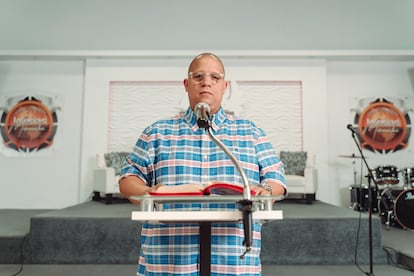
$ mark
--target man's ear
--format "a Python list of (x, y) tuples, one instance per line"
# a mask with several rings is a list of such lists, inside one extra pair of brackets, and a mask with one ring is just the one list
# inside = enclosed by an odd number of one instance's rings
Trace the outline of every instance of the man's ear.
[(225, 95), (229, 85), (229, 81), (225, 81), (224, 85), (225, 87), (224, 92), (223, 90), (223, 95)]
[(184, 79), (183, 82), (184, 87), (186, 92), (188, 92), (188, 79)]

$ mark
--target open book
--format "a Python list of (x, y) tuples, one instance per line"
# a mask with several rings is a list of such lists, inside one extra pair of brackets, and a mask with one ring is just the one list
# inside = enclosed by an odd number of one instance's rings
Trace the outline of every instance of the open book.
[[(150, 192), (150, 195), (159, 196), (192, 196), (215, 195), (243, 195), (243, 186), (236, 184), (227, 183), (221, 182), (213, 182), (205, 187), (203, 190), (200, 190), (200, 185), (198, 184), (181, 185), (173, 186), (162, 186), (158, 188), (155, 192)], [(256, 195), (256, 192), (251, 190), (251, 194), (252, 196)]]

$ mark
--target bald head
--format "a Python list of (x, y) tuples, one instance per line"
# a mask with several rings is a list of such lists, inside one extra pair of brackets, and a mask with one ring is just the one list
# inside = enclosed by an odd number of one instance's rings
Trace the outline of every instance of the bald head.
[(209, 57), (214, 59), (218, 61), (220, 63), (223, 74), (225, 73), (224, 66), (224, 65), (220, 58), (214, 54), (212, 53), (203, 53), (198, 55), (197, 55), (192, 61), (189, 66), (188, 71), (188, 73), (192, 72), (193, 65), (199, 60), (205, 57)]

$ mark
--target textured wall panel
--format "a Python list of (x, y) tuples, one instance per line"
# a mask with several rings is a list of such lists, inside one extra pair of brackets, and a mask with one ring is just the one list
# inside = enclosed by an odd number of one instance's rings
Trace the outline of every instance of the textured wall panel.
[(182, 82), (112, 82), (110, 87), (109, 110), (110, 108), (108, 132), (109, 131), (108, 151), (127, 151), (131, 150), (137, 139), (145, 127), (160, 119), (167, 118), (184, 110), (187, 105), (187, 95), (183, 87)]
[[(259, 126), (265, 130), (276, 150), (302, 150), (303, 146), (302, 109), (302, 103), (301, 82), (256, 81), (252, 82), (245, 81), (241, 82), (232, 81), (223, 100), (223, 107), (227, 111), (252, 120)], [(109, 104), (108, 151), (129, 151), (144, 128), (159, 119), (166, 118), (185, 110), (188, 105), (187, 94), (184, 89), (182, 82), (111, 82)]]
[(303, 150), (302, 105), (301, 82), (273, 82), (268, 81), (256, 82), (250, 82), (242, 81), (233, 86), (233, 101), (241, 104), (235, 113), (240, 116), (250, 119), (265, 131), (276, 150)]

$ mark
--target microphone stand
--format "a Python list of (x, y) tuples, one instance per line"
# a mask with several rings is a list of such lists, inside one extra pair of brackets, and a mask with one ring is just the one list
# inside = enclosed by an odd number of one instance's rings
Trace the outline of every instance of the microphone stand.
[(361, 157), (368, 171), (368, 207), (369, 205), (368, 211), (369, 233), (369, 257), (370, 271), (365, 274), (374, 276), (375, 275), (373, 271), (373, 258), (372, 237), (372, 199), (371, 180), (374, 182), (376, 190), (378, 191), (378, 186), (376, 181), (372, 174), (372, 171), (369, 166), (363, 153), (359, 143), (357, 140), (356, 136), (356, 132), (352, 125), (348, 125), (347, 128), (351, 130), (353, 139), (361, 155)]
[(197, 122), (200, 128), (203, 128), (207, 130), (209, 136), (214, 143), (221, 148), (230, 159), (240, 174), (242, 178), (243, 184), (243, 200), (239, 201), (240, 207), (240, 211), (242, 211), (243, 224), (244, 228), (245, 239), (243, 243), (246, 248), (245, 252), (240, 256), (241, 260), (251, 250), (252, 242), (252, 221), (253, 203), (251, 199), (251, 193), (250, 188), (247, 177), (243, 169), (238, 161), (225, 145), (215, 137), (211, 130), (211, 125), (209, 120), (204, 118), (198, 118)]

